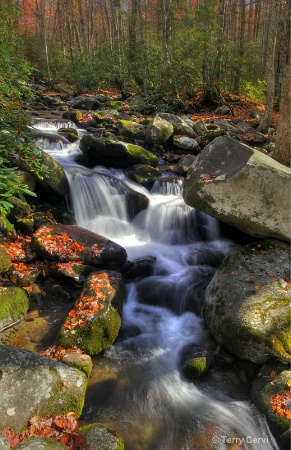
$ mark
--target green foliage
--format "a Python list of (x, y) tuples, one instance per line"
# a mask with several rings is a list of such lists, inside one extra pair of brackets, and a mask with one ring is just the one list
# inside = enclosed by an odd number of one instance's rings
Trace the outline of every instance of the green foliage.
[(242, 87), (242, 92), (246, 94), (247, 96), (255, 101), (262, 102), (264, 102), (266, 97), (266, 93), (267, 85), (266, 80), (262, 80), (260, 79), (255, 82), (245, 81)]
[(11, 225), (7, 219), (7, 216), (14, 205), (8, 201), (9, 197), (17, 197), (25, 203), (25, 195), (35, 196), (35, 193), (29, 190), (27, 185), (19, 183), (16, 171), (17, 161), (26, 162), (31, 166), (31, 170), (38, 178), (42, 178), (45, 170), (40, 161), (40, 150), (36, 148), (32, 140), (29, 139), (26, 133), (26, 128), (29, 122), (27, 117), (20, 109), (20, 100), (24, 97), (32, 99), (33, 95), (26, 83), (31, 72), (31, 68), (24, 60), (21, 53), (20, 38), (16, 32), (15, 22), (17, 19), (18, 9), (12, 5), (0, 0), (0, 58), (1, 62), (0, 69), (0, 185), (0, 218), (10, 231)]

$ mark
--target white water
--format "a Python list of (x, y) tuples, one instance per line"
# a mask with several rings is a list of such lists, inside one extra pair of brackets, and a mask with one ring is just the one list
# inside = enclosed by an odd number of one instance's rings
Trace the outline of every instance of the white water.
[[(178, 184), (174, 189), (155, 186), (155, 192), (151, 193), (127, 179), (122, 172), (103, 168), (87, 169), (74, 163), (73, 158), (79, 151), (75, 144), (65, 150), (46, 150), (65, 167), (70, 186), (72, 207), (78, 224), (112, 239), (126, 248), (129, 260), (150, 255), (157, 257), (153, 275), (128, 285), (126, 302), (124, 306), (121, 337), (106, 353), (105, 357), (96, 357), (83, 416), (86, 422), (100, 422), (108, 424), (124, 437), (127, 450), (164, 450), (229, 449), (230, 443), (243, 444), (240, 448), (259, 450), (271, 450), (277, 448), (265, 422), (248, 400), (242, 400), (239, 394), (231, 395), (225, 387), (222, 374), (218, 383), (214, 376), (199, 380), (189, 381), (180, 372), (179, 365), (181, 350), (189, 343), (212, 349), (214, 344), (209, 337), (200, 314), (204, 290), (215, 270), (215, 266), (230, 249), (230, 242), (219, 239), (219, 228), (216, 221), (188, 207), (184, 204)], [(146, 195), (150, 201), (149, 207), (129, 223), (124, 198), (126, 185)]]

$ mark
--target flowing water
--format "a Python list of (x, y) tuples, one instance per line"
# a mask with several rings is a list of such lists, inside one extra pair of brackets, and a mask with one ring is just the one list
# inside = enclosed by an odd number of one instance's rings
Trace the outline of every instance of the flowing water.
[[(94, 358), (94, 369), (91, 376), (82, 419), (86, 423), (100, 422), (109, 425), (125, 438), (126, 450), (150, 450), (247, 449), (266, 450), (277, 449), (276, 444), (264, 420), (248, 400), (247, 395), (241, 391), (241, 385), (231, 381), (231, 373), (213, 370), (204, 378), (193, 380), (186, 379), (180, 371), (181, 352), (189, 345), (196, 345), (212, 351), (218, 350), (205, 328), (201, 313), (204, 290), (214, 274), (216, 267), (233, 245), (230, 241), (221, 238), (218, 223), (213, 219), (186, 206), (182, 198), (182, 182), (157, 182), (151, 192), (127, 179), (122, 171), (99, 167), (88, 169), (75, 163), (74, 159), (80, 152), (77, 144), (56, 146), (42, 141), (40, 145), (64, 166), (70, 185), (71, 205), (78, 225), (108, 237), (126, 248), (129, 260), (153, 255), (156, 259), (153, 275), (128, 283), (120, 336), (115, 344), (106, 351), (105, 355)], [(149, 207), (138, 215), (133, 221), (129, 221), (124, 196), (128, 187), (149, 197)], [(46, 125), (43, 121), (40, 128), (45, 129)]]

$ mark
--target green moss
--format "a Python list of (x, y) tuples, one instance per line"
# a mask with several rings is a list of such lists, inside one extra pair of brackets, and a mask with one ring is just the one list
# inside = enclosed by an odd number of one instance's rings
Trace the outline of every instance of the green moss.
[(118, 110), (124, 106), (122, 105), (124, 105), (122, 101), (114, 100), (116, 101), (111, 101), (107, 103), (107, 106), (112, 109), (117, 110)]
[(65, 111), (62, 116), (64, 118), (72, 121), (76, 123), (78, 123), (82, 121), (83, 116), (82, 112), (78, 110), (73, 110), (75, 111)]
[(0, 291), (0, 328), (1, 328), (22, 317), (27, 313), (29, 306), (29, 298), (25, 290), (19, 287), (7, 287)]
[(41, 406), (39, 411), (39, 415), (42, 416), (50, 415), (51, 414), (62, 415), (72, 411), (76, 413), (78, 417), (81, 415), (84, 403), (86, 386), (87, 386), (87, 379), (86, 375), (82, 372), (78, 370), (78, 374), (83, 380), (82, 386), (78, 386), (70, 384), (68, 387), (64, 385), (63, 380), (61, 380), (58, 370), (54, 367), (50, 367), (49, 370), (52, 376), (54, 381), (54, 385), (50, 396)]
[(98, 423), (93, 424), (89, 425), (83, 427), (79, 430), (80, 434), (84, 436), (87, 440), (89, 444), (91, 450), (108, 450), (109, 448), (112, 450), (124, 450), (125, 448), (123, 438), (120, 436), (109, 427), (105, 426), (104, 424)]
[(12, 263), (11, 257), (10, 256), (3, 245), (0, 245), (0, 273), (7, 272), (10, 267)]
[(186, 376), (191, 377), (198, 377), (204, 374), (207, 370), (209, 366), (209, 362), (208, 362), (206, 357), (198, 357), (187, 361), (183, 369), (183, 372)]
[(58, 344), (66, 348), (69, 348), (76, 345), (85, 352), (90, 355), (97, 355), (113, 343), (118, 335), (121, 324), (121, 318), (119, 312), (114, 308), (111, 305), (105, 315), (96, 317), (96, 318), (86, 324), (84, 328), (76, 327), (73, 334), (62, 326), (58, 339)]

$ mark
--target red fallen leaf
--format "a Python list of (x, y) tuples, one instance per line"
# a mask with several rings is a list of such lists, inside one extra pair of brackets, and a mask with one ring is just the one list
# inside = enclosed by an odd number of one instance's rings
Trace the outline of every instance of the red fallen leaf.
[(238, 272), (231, 272), (230, 275), (233, 276), (238, 276), (239, 275)]
[(272, 381), (277, 378), (277, 375), (275, 371), (273, 370), (272, 370), (269, 375), (268, 378), (269, 381)]

